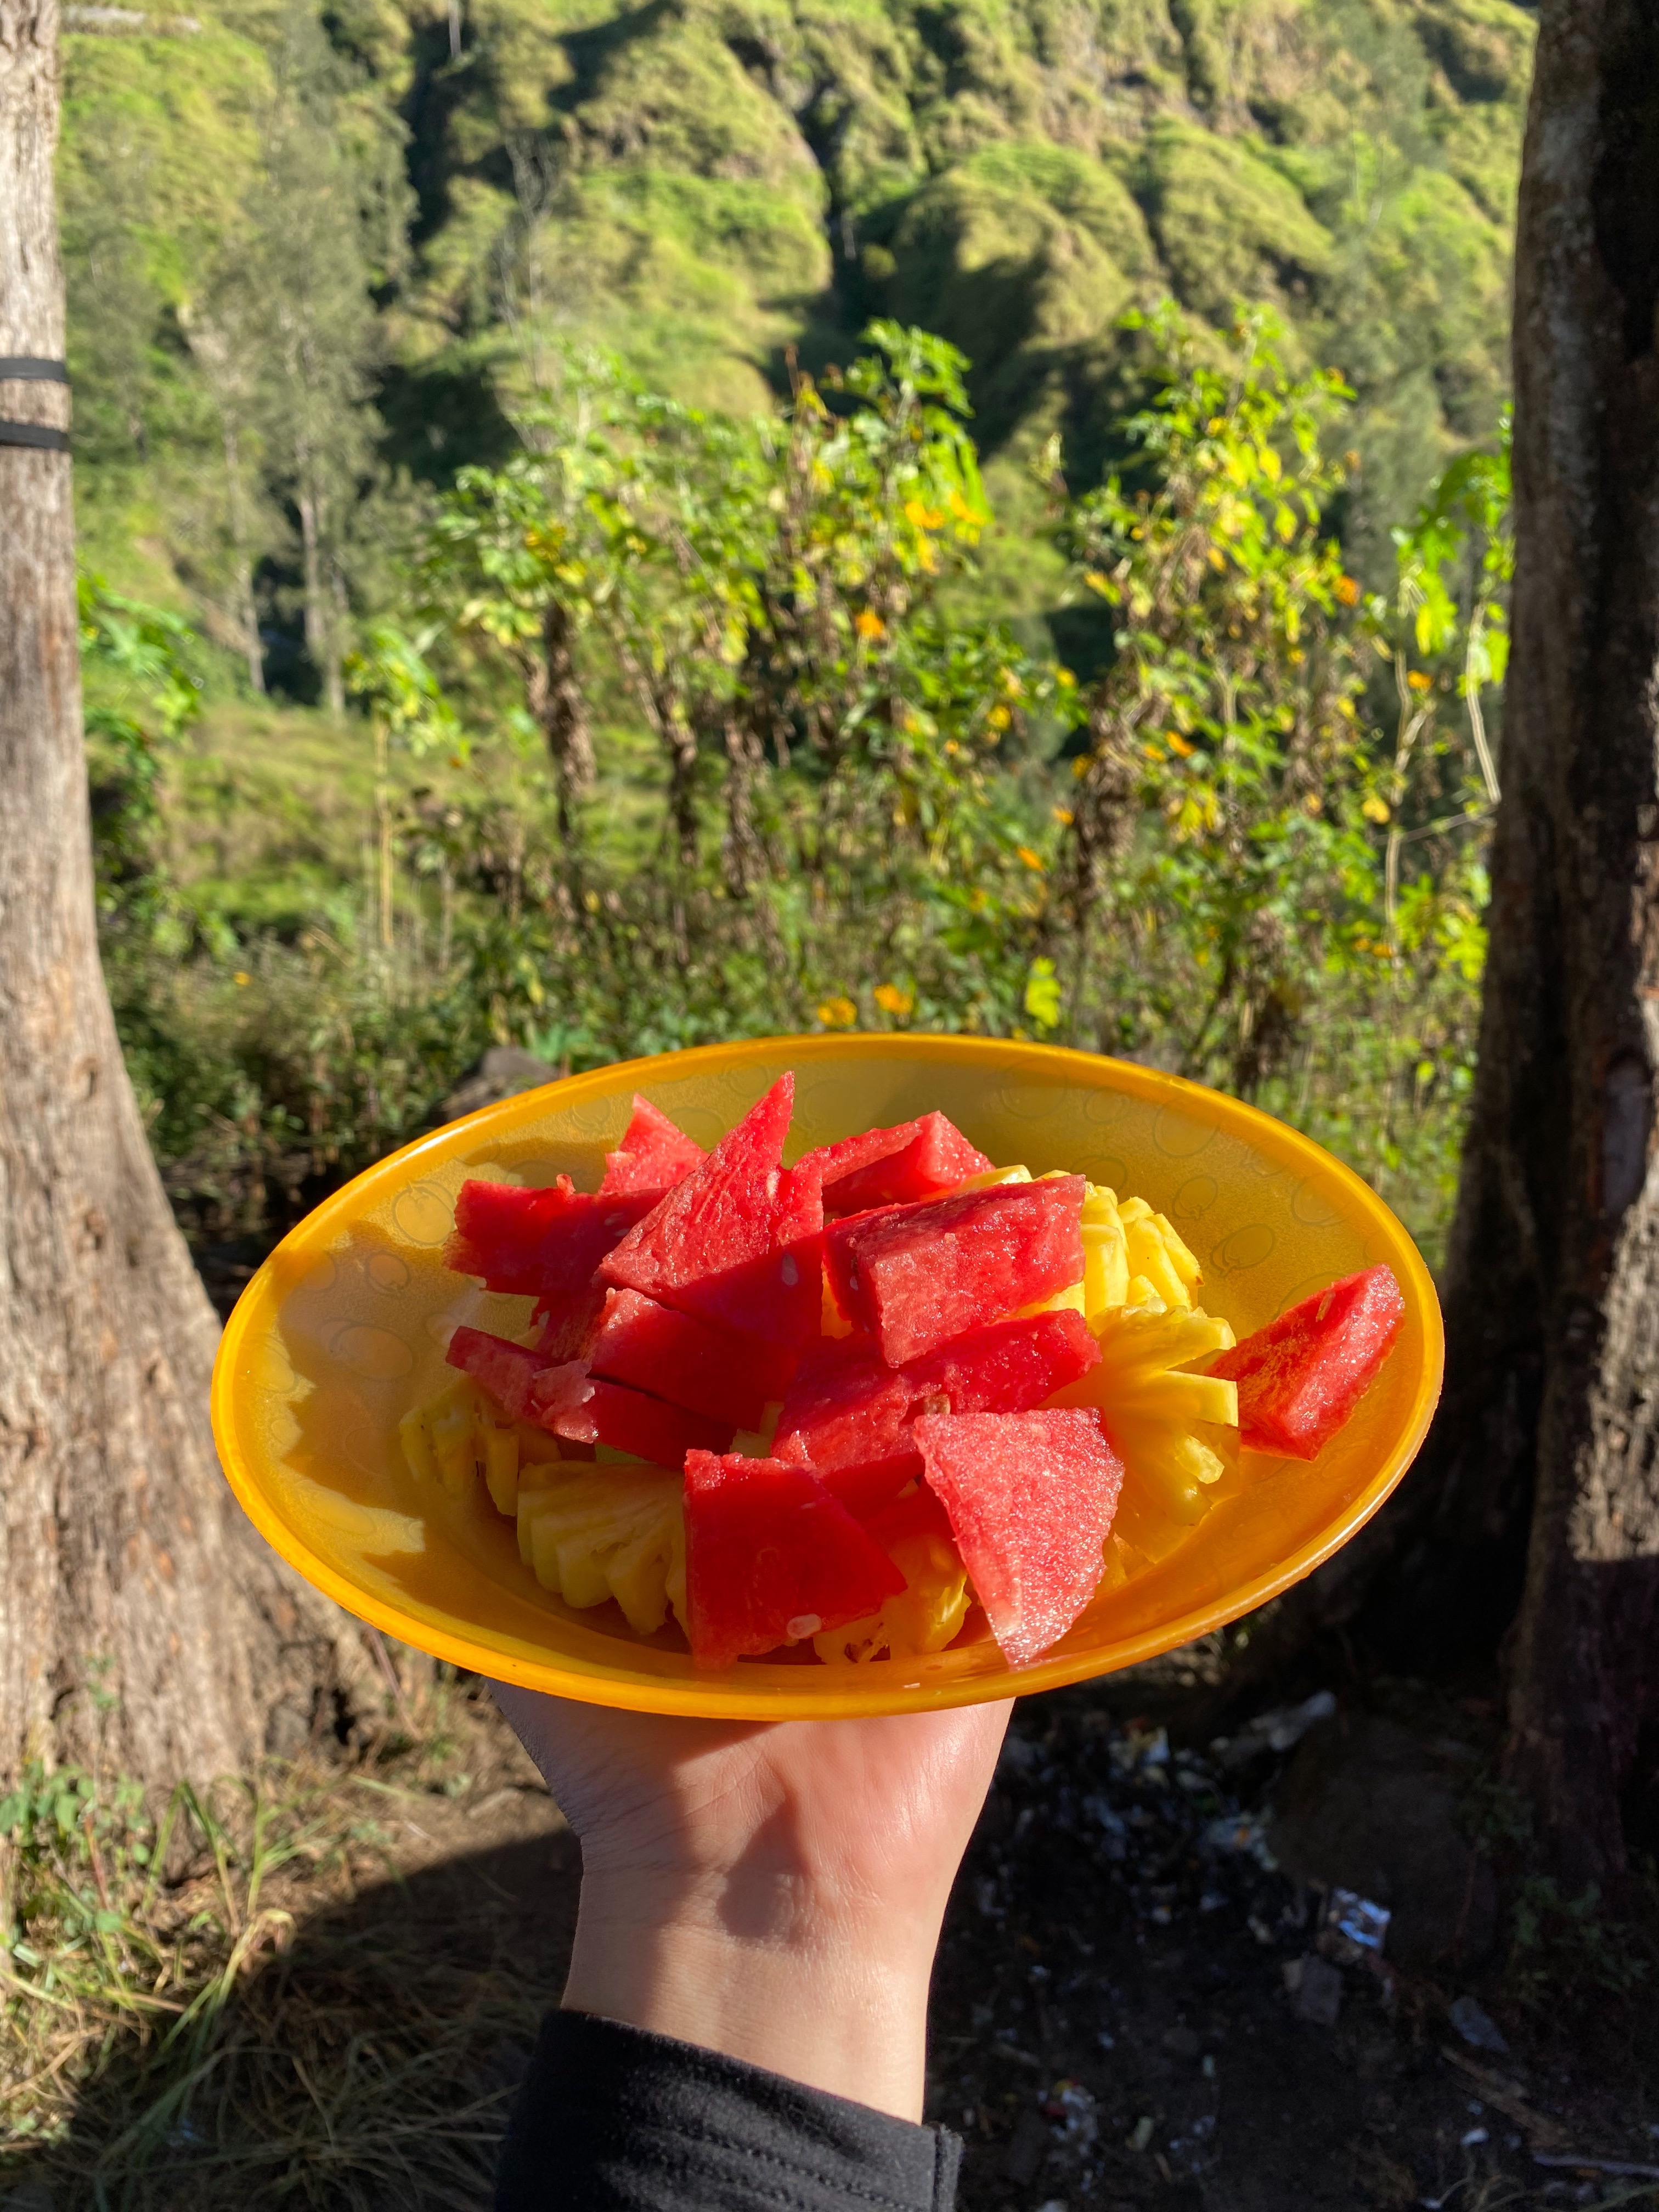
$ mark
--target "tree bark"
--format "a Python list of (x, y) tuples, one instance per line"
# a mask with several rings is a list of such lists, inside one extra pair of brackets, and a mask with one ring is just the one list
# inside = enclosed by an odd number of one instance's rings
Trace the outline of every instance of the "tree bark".
[[(152, 1782), (240, 1765), (272, 1742), (295, 1748), (330, 1699), (343, 1617), (289, 1576), (252, 1532), (216, 1471), (205, 1409), (216, 1322), (170, 1213), (127, 1079), (98, 962), (79, 686), (70, 463), (66, 453), (0, 445), (0, 1771), (13, 1771), (25, 1755), (89, 1756), (95, 1739), (88, 1677), (119, 1701), (104, 1724), (106, 1756)], [(59, 100), (58, 0), (0, 0), (0, 355), (61, 358), (64, 319), (52, 172)], [(0, 417), (66, 426), (68, 395), (61, 384), (0, 382)]]
[(545, 740), (555, 775), (560, 834), (568, 843), (571, 830), (573, 803), (592, 787), (597, 769), (592, 735), (574, 655), (573, 627), (568, 611), (561, 601), (550, 598), (543, 612), (541, 656), (530, 663), (527, 678), (528, 706)]
[(1644, 0), (1544, 0), (1517, 221), (1513, 653), (1506, 686), (1503, 786), (1492, 859), (1491, 940), (1476, 1086), (1445, 1286), (1449, 1389), (1417, 1486), (1419, 1528), (1391, 1583), (1391, 1614), (1403, 1642), (1449, 1621), (1487, 1633), (1514, 1604), (1525, 1530), (1524, 1587), (1510, 1644), (1509, 1775), (1533, 1800), (1559, 1876), (1571, 1888), (1618, 1882), (1626, 1866), (1621, 1809), (1653, 1757), (1659, 1711), (1659, 1174), (1652, 1165), (1659, 1025), (1659, 21)]

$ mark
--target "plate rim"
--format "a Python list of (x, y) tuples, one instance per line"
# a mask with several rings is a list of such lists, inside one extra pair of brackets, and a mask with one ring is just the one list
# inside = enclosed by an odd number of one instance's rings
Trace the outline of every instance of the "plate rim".
[[(1105, 1054), (1032, 1042), (922, 1032), (856, 1032), (749, 1038), (609, 1063), (495, 1102), (416, 1138), (362, 1170), (293, 1226), (244, 1286), (220, 1339), (210, 1390), (210, 1418), (221, 1470), (243, 1511), (280, 1559), (349, 1613), (429, 1654), (485, 1676), (605, 1708), (729, 1721), (845, 1718), (953, 1708), (1065, 1687), (1143, 1662), (1247, 1615), (1313, 1572), (1373, 1518), (1413, 1464), (1433, 1418), (1443, 1381), (1444, 1333), (1433, 1278), (1404, 1224), (1362, 1177), (1315, 1140), (1250, 1103), (1179, 1076)], [(1423, 1321), (1425, 1352), (1409, 1418), (1370, 1481), (1317, 1534), (1263, 1573), (1162, 1625), (1087, 1651), (1054, 1654), (1019, 1668), (1003, 1667), (945, 1683), (879, 1685), (861, 1668), (852, 1683), (840, 1668), (787, 1669), (804, 1678), (799, 1688), (745, 1682), (738, 1667), (706, 1680), (625, 1677), (574, 1670), (555, 1656), (529, 1662), (459, 1632), (434, 1628), (357, 1583), (311, 1547), (281, 1513), (245, 1463), (238, 1436), (238, 1358), (262, 1313), (286, 1253), (333, 1243), (333, 1230), (353, 1216), (364, 1186), (393, 1179), (416, 1161), (472, 1148), (482, 1128), (509, 1128), (538, 1119), (556, 1092), (562, 1105), (628, 1086), (642, 1090), (664, 1072), (771, 1061), (890, 1055), (896, 1048), (921, 1056), (1040, 1066), (1089, 1090), (1111, 1089), (1170, 1104), (1198, 1100), (1289, 1165), (1316, 1158), (1389, 1246), (1389, 1259)]]

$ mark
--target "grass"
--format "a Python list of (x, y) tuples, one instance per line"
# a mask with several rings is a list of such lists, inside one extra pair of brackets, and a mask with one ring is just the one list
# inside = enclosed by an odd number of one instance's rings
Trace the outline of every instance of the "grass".
[[(555, 1982), (552, 1959), (503, 1940), (500, 1881), (474, 1869), (410, 1871), (409, 1833), (465, 1851), (482, 1779), (507, 1755), (493, 1713), (422, 1661), (402, 1668), (383, 1716), (336, 1762), (319, 1753), (201, 1788), (183, 1783), (154, 1811), (134, 1784), (94, 1773), (32, 1771), (1, 1808), (4, 1954), (0, 1958), (0, 2084), (9, 2120), (0, 2156), (0, 2192), (30, 2180), (64, 2202), (123, 2212), (211, 2212), (275, 2202), (327, 2208), (477, 2207), (488, 2202), (513, 2080)], [(555, 1815), (520, 1773), (504, 1795), (549, 1820)]]

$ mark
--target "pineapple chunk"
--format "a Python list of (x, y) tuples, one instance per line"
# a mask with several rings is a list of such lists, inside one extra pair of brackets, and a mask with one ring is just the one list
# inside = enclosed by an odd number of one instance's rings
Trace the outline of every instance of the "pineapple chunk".
[(1085, 1310), (1093, 1324), (1106, 1311), (1156, 1302), (1167, 1309), (1189, 1309), (1201, 1275), (1197, 1260), (1166, 1218), (1138, 1196), (1120, 1200), (1109, 1188), (1091, 1186), (1083, 1206), (1082, 1230), (1085, 1259)]
[(535, 1492), (520, 1492), (520, 1543), (539, 1582), (575, 1608), (589, 1607), (615, 1598), (633, 1629), (646, 1636), (661, 1627), (671, 1607), (684, 1624), (685, 1617), (685, 1547), (681, 1477), (664, 1471), (618, 1465), (573, 1467)]
[(1129, 1282), (1126, 1242), (1115, 1194), (1108, 1188), (1091, 1185), (1083, 1203), (1081, 1229), (1085, 1253), (1084, 1310), (1092, 1325), (1108, 1311), (1127, 1303)]
[(437, 1469), (427, 1427), (424, 1409), (417, 1406), (410, 1409), (403, 1417), (398, 1425), (399, 1441), (406, 1465), (417, 1480), (436, 1480)]
[(878, 1613), (814, 1637), (812, 1645), (819, 1659), (829, 1664), (868, 1662), (884, 1653), (898, 1660), (943, 1650), (958, 1633), (971, 1602), (965, 1571), (953, 1545), (938, 1534), (922, 1534), (901, 1539), (891, 1547), (891, 1556), (907, 1579), (906, 1589), (886, 1601)]
[(516, 1516), (520, 1462), (520, 1441), (516, 1428), (489, 1422), (483, 1431), (485, 1452), (484, 1474), (489, 1493), (498, 1512), (509, 1518)]
[(405, 1462), (417, 1480), (435, 1476), (450, 1495), (465, 1496), (486, 1464), (483, 1426), (491, 1419), (491, 1411), (469, 1377), (459, 1376), (432, 1399), (407, 1413), (399, 1422), (398, 1434)]
[(1144, 1199), (1132, 1198), (1122, 1202), (1120, 1211), (1131, 1273), (1149, 1281), (1155, 1295), (1167, 1308), (1191, 1308), (1193, 1290), (1202, 1281), (1198, 1261), (1164, 1215), (1154, 1212)]
[(941, 1194), (956, 1195), (1009, 1184), (1030, 1182), (1032, 1178), (1029, 1169), (1022, 1165), (991, 1169), (965, 1178), (949, 1193)]
[(1237, 1449), (1237, 1388), (1218, 1378), (1177, 1371), (1233, 1345), (1233, 1332), (1226, 1322), (1190, 1307), (1171, 1310), (1156, 1299), (1115, 1310), (1091, 1322), (1103, 1357), (1096, 1368), (1057, 1395), (1056, 1404), (1098, 1406), (1125, 1464), (1127, 1486), (1139, 1489), (1170, 1519), (1189, 1525), (1208, 1510), (1212, 1486), (1221, 1479)]
[(761, 1425), (757, 1430), (735, 1432), (729, 1449), (732, 1454), (763, 1459), (770, 1456), (782, 1407), (781, 1401), (768, 1401), (763, 1407)]

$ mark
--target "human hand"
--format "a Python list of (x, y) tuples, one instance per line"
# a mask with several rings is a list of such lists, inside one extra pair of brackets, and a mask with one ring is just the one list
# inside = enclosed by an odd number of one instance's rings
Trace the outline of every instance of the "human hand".
[(495, 1696), (581, 1841), (585, 1873), (565, 2008), (603, 2015), (713, 2049), (909, 2119), (920, 2118), (923, 2096), (927, 1989), (945, 1905), (994, 1769), (1011, 1704), (872, 1719), (761, 1724), (724, 1723), (609, 1711), (496, 1684)]

